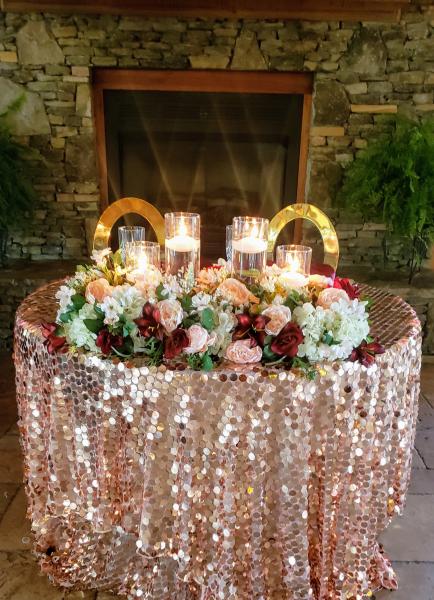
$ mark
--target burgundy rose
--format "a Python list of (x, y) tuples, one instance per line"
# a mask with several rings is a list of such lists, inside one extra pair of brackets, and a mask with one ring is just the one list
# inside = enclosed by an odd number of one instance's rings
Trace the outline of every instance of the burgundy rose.
[(183, 350), (189, 346), (189, 338), (187, 333), (185, 329), (180, 328), (176, 328), (170, 335), (165, 338), (164, 343), (164, 357), (170, 360), (181, 354)]
[(49, 323), (43, 322), (41, 325), (42, 330), (42, 334), (45, 339), (43, 344), (46, 346), (49, 353), (52, 354), (59, 352), (63, 353), (67, 351), (66, 338), (62, 336), (57, 336), (56, 333), (58, 326), (54, 323)]
[(349, 358), (350, 361), (354, 362), (358, 361), (366, 367), (370, 366), (374, 363), (375, 359), (375, 355), (385, 353), (385, 348), (377, 341), (375, 341), (368, 343), (364, 340), (359, 346), (353, 350)]
[(113, 349), (118, 349), (122, 347), (124, 343), (124, 338), (120, 335), (115, 335), (109, 332), (107, 328), (102, 328), (98, 334), (96, 340), (96, 346), (100, 348), (103, 354), (107, 355), (111, 354)]
[(334, 281), (333, 287), (335, 288), (344, 290), (348, 295), (351, 301), (360, 297), (360, 291), (357, 285), (353, 283), (350, 279), (346, 278), (342, 278), (336, 277)]
[(247, 313), (237, 314), (236, 316), (238, 323), (233, 333), (232, 338), (233, 341), (250, 338), (255, 341), (258, 345), (262, 347), (264, 346), (266, 334), (265, 329), (266, 324), (270, 321), (270, 317), (263, 315), (258, 315), (252, 316)]
[(303, 342), (304, 338), (301, 328), (293, 322), (288, 322), (283, 328), (270, 345), (270, 349), (276, 354), (280, 356), (286, 356), (293, 359), (297, 354), (299, 345)]
[(154, 337), (162, 341), (164, 334), (164, 329), (160, 322), (160, 313), (157, 307), (149, 302), (144, 305), (142, 312), (142, 317), (135, 320), (135, 322), (138, 327), (141, 336), (147, 338)]

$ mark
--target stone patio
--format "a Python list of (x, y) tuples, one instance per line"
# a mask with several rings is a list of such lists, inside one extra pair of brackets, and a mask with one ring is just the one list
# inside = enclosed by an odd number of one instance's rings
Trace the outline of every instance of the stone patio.
[[(107, 593), (84, 592), (69, 592), (53, 587), (44, 576), (40, 575), (38, 567), (30, 551), (31, 540), (29, 524), (25, 517), (26, 501), (22, 481), (22, 465), (18, 434), (12, 362), (9, 354), (3, 353), (0, 357), (0, 600), (112, 600), (118, 597)], [(403, 517), (397, 518), (382, 537), (388, 554), (393, 559), (400, 583), (400, 589), (395, 592), (382, 592), (376, 595), (376, 600), (434, 600), (434, 362), (424, 363), (422, 374), (422, 393), (420, 401), (419, 422), (414, 455), (412, 480), (406, 508)]]

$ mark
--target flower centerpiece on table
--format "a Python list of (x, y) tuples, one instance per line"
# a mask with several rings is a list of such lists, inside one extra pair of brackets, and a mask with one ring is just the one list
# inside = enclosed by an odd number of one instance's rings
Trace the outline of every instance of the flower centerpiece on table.
[(314, 375), (316, 362), (343, 360), (360, 360), (366, 367), (372, 363), (375, 355), (385, 350), (369, 336), (368, 301), (361, 298), (357, 286), (344, 279), (313, 275), (305, 286), (294, 289), (281, 269), (275, 265), (267, 267), (254, 284), (248, 285), (232, 276), (225, 260), (201, 270), (196, 278), (191, 271), (181, 272), (177, 276), (164, 274), (151, 264), (140, 277), (132, 278), (122, 262), (120, 254), (106, 250), (92, 255), (94, 265), (79, 266), (75, 275), (67, 280), (57, 291), (58, 311), (55, 323), (42, 325), (49, 352), (81, 351), (126, 359), (141, 357), (148, 365), (158, 365), (164, 362), (183, 362), (194, 369), (210, 370), (223, 361), (241, 364), (261, 363), (270, 366), (299, 367)]

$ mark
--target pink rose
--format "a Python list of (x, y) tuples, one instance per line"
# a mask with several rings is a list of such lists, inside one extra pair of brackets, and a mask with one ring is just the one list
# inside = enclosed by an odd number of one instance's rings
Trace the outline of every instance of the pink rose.
[(280, 305), (269, 305), (266, 309), (262, 311), (262, 315), (268, 316), (270, 319), (265, 326), (265, 330), (266, 334), (275, 336), (278, 335), (283, 328), (291, 319), (291, 311), (288, 306)]
[(181, 304), (177, 300), (173, 299), (166, 299), (157, 303), (157, 307), (159, 311), (160, 317), (160, 322), (169, 334), (176, 329), (181, 322), (183, 318), (183, 310)]
[(93, 304), (95, 301), (99, 303), (103, 302), (104, 298), (112, 295), (113, 288), (112, 287), (105, 278), (100, 278), (93, 281), (89, 282), (86, 288), (85, 295), (87, 302)]
[(185, 353), (190, 354), (205, 352), (210, 345), (215, 342), (215, 334), (209, 334), (207, 330), (198, 324), (192, 324), (187, 331), (187, 333), (189, 340), (189, 345), (184, 351)]
[(230, 361), (239, 364), (256, 363), (260, 361), (262, 357), (262, 349), (257, 345), (252, 346), (253, 340), (249, 339), (240, 340), (230, 343), (226, 350), (225, 358)]
[(334, 302), (337, 302), (342, 299), (342, 300), (349, 301), (349, 296), (344, 290), (340, 289), (332, 288), (327, 288), (329, 289), (322, 290), (318, 296), (317, 305), (325, 309), (329, 309)]
[(219, 285), (216, 292), (223, 298), (235, 306), (239, 306), (249, 302), (254, 303), (258, 303), (259, 299), (251, 293), (245, 285), (245, 284), (234, 278), (228, 278)]

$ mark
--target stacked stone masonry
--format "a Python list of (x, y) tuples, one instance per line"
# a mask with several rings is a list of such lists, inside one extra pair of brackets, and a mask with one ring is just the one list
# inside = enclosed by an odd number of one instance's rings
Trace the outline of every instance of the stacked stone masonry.
[[(8, 250), (10, 257), (42, 260), (85, 257), (99, 211), (99, 187), (95, 153), (91, 90), (92, 69), (99, 67), (150, 69), (215, 69), (314, 72), (314, 95), (307, 184), (307, 199), (331, 212), (340, 235), (343, 265), (369, 265), (383, 257), (384, 225), (364, 223), (359, 215), (340, 213), (334, 206), (343, 168), (370, 139), (383, 131), (391, 114), (400, 113), (421, 116), (434, 112), (434, 7), (414, 6), (399, 23), (321, 22), (264, 20), (147, 19), (132, 17), (0, 13), (0, 113), (17, 97), (24, 95), (24, 101), (18, 113), (13, 115), (10, 122), (14, 136), (40, 153), (40, 159), (29, 165), (41, 202), (27, 231), (11, 231)], [(406, 249), (400, 241), (393, 241), (389, 266), (395, 268), (405, 264)]]

